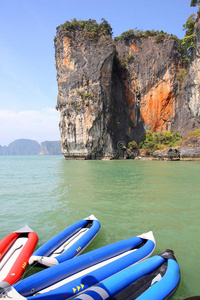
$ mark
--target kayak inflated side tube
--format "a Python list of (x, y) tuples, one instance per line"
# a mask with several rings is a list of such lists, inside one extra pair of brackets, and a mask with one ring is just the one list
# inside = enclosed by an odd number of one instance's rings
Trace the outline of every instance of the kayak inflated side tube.
[(159, 256), (155, 256), (138, 264), (132, 266), (112, 276), (91, 288), (92, 289), (88, 289), (85, 293), (81, 294), (75, 298), (74, 299), (78, 300), (83, 299), (92, 300), (97, 299), (101, 296), (103, 300), (108, 299), (109, 299), (131, 284), (131, 283), (148, 274), (155, 270), (158, 267), (164, 262), (163, 258)]
[(118, 272), (128, 267), (133, 264), (134, 264), (148, 256), (151, 251), (154, 247), (153, 242), (148, 240), (145, 245), (138, 249), (120, 258), (116, 261), (111, 262), (108, 264), (88, 273), (77, 278), (57, 288), (43, 294), (34, 295), (34, 300), (44, 300), (63, 299), (63, 298), (67, 299), (72, 296), (78, 293), (82, 290), (82, 291), (91, 287), (91, 286), (96, 284)]
[(175, 260), (169, 258), (168, 263), (167, 270), (163, 278), (154, 284), (145, 292), (140, 296), (136, 299), (141, 300), (161, 300), (166, 298), (170, 293), (174, 291), (174, 290), (178, 284), (180, 279), (180, 270), (178, 264)]
[[(111, 299), (115, 299), (115, 296), (118, 295), (127, 288), (135, 284), (137, 284), (138, 280), (142, 279), (149, 276), (149, 275), (157, 270), (167, 262), (167, 268), (165, 273), (163, 277), (156, 276), (147, 290), (139, 288), (139, 293), (143, 293), (135, 297), (135, 294), (132, 298), (129, 294), (128, 299), (147, 300), (159, 300), (170, 299), (176, 290), (180, 280), (180, 270), (177, 261), (173, 259), (166, 259), (159, 255), (155, 256), (121, 271), (97, 284), (93, 286), (73, 299), (76, 300), (95, 300), (99, 299), (104, 300)], [(127, 299), (121, 293), (121, 297), (116, 297), (116, 299)], [(137, 290), (136, 285), (133, 289), (134, 293)], [(159, 279), (155, 279), (159, 277)]]
[(101, 227), (99, 220), (94, 217), (96, 216), (92, 215), (88, 217), (75, 223), (68, 227), (52, 238), (38, 249), (34, 253), (29, 260), (29, 265), (35, 265), (43, 267), (51, 267), (67, 260), (75, 257), (82, 253), (89, 244), (90, 244), (100, 231)]
[[(64, 279), (88, 268), (104, 261), (115, 257), (122, 254), (127, 251), (132, 250), (133, 258), (132, 263), (137, 262), (148, 257), (148, 256), (152, 254), (155, 248), (155, 243), (153, 238), (150, 240), (145, 240), (139, 237), (133, 237), (126, 240), (120, 241), (103, 247), (84, 254), (47, 269), (33, 275), (24, 279), (14, 286), (17, 291), (24, 296), (29, 296), (33, 295), (42, 290)], [(36, 295), (34, 298), (38, 296)]]
[(76, 242), (66, 251), (62, 254), (60, 255), (56, 258), (59, 264), (60, 263), (74, 257), (77, 255), (81, 254), (88, 245), (95, 237), (98, 233), (101, 227), (99, 222), (98, 220), (94, 220), (91, 228)]
[(62, 231), (52, 238), (47, 242), (39, 248), (32, 254), (35, 256), (49, 256), (64, 242), (72, 236), (77, 232), (83, 227), (87, 225), (87, 221), (85, 220), (80, 220), (80, 221), (73, 224)]

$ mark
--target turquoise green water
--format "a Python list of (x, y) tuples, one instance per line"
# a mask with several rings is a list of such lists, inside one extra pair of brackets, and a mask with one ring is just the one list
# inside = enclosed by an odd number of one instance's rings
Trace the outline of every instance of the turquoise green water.
[(39, 236), (39, 246), (61, 230), (79, 220), (93, 214), (100, 220), (102, 227), (101, 232), (89, 247), (87, 251), (152, 230), (157, 243), (155, 255), (168, 249), (173, 249), (181, 269), (181, 281), (178, 291), (173, 299), (182, 299), (194, 295), (200, 295), (200, 236), (199, 232), (200, 224), (200, 162), (165, 162), (128, 160), (124, 161), (67, 161), (61, 156), (0, 156), (0, 199), (1, 207), (0, 230), (0, 239), (12, 231), (28, 224)]

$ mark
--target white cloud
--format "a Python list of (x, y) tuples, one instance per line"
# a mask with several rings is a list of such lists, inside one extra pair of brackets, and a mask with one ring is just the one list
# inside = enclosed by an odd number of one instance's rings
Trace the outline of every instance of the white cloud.
[(46, 108), (39, 111), (34, 110), (26, 111), (21, 111), (17, 112), (14, 110), (0, 110), (0, 145), (7, 145), (14, 140), (22, 138), (33, 139), (40, 143), (47, 140), (53, 141), (54, 140), (60, 140), (60, 135), (58, 125), (59, 125), (60, 115), (55, 109), (51, 108)]

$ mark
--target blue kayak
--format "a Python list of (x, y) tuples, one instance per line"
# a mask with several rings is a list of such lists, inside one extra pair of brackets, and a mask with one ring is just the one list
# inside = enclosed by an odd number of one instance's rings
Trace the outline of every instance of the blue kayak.
[(167, 250), (168, 251), (150, 258), (138, 264), (132, 266), (108, 278), (100, 283), (95, 285), (83, 293), (72, 299), (77, 300), (95, 300), (99, 299), (104, 300), (108, 299), (117, 300), (131, 300), (135, 299), (140, 300), (164, 300), (171, 299), (178, 287), (180, 280), (180, 271), (179, 266), (174, 256), (173, 251)]
[(79, 221), (71, 225), (55, 236), (35, 251), (29, 260), (29, 264), (35, 266), (50, 267), (58, 264), (74, 257), (82, 253), (85, 249), (91, 242), (96, 236), (99, 232), (101, 227), (100, 222), (96, 219), (94, 215), (89, 216), (89, 217)]
[(148, 233), (111, 244), (84, 254), (47, 269), (46, 269), (31, 276), (10, 287), (7, 284), (7, 287), (0, 284), (0, 287), (4, 293), (4, 299), (21, 299), (34, 300), (41, 299), (51, 300), (68, 299), (75, 296), (81, 292), (134, 264), (139, 262), (149, 257), (153, 252), (155, 248), (155, 240), (152, 232), (148, 232)]

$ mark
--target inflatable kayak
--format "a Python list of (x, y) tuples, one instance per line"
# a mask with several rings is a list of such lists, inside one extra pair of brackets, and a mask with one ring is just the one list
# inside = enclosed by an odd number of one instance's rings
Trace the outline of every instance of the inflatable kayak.
[(152, 232), (151, 232), (134, 237), (108, 245), (84, 254), (35, 274), (21, 281), (13, 286), (0, 285), (4, 299), (17, 299), (21, 300), (25, 299), (32, 300), (42, 299), (49, 300), (67, 299), (76, 295), (81, 292), (124, 269), (149, 257), (153, 252), (155, 248), (155, 240)]
[(24, 272), (28, 263), (28, 261), (34, 250), (38, 240), (36, 233), (32, 231), (33, 230), (26, 225), (25, 226), (16, 231), (11, 233), (5, 237), (0, 241), (0, 282), (5, 281), (12, 285), (12, 284), (16, 282), (20, 279)]
[(167, 249), (167, 251), (146, 260), (136, 265), (130, 267), (114, 275), (89, 289), (85, 292), (72, 299), (76, 300), (94, 300), (99, 299), (103, 300), (107, 299), (120, 300), (131, 300), (135, 299), (140, 300), (164, 300), (171, 299), (178, 287), (180, 279), (180, 271), (179, 266), (174, 256), (173, 251)]
[(50, 267), (72, 258), (82, 253), (88, 245), (89, 245), (99, 232), (101, 227), (100, 222), (96, 219), (94, 215), (90, 215), (89, 217), (79, 221), (68, 227), (48, 241), (34, 252), (33, 256), (31, 256), (29, 260), (29, 264), (32, 265), (47, 267)]

